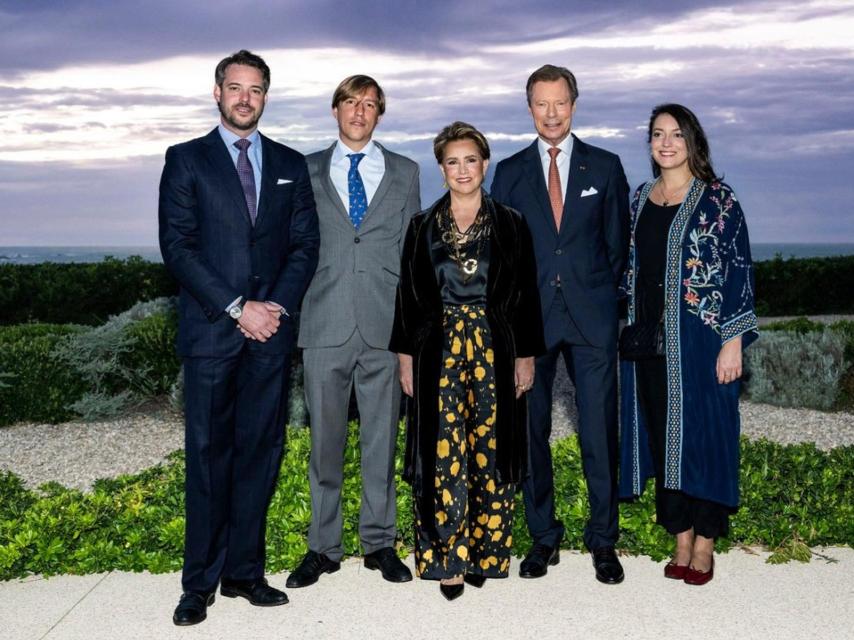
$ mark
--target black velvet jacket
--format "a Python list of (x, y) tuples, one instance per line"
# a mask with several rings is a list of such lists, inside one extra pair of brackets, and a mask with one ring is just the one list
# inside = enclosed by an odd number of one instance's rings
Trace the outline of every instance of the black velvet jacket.
[[(526, 397), (515, 398), (515, 358), (541, 355), (545, 350), (541, 311), (536, 278), (536, 266), (531, 236), (524, 218), (515, 211), (494, 201), (484, 193), (482, 205), (492, 219), (486, 312), (492, 336), (496, 382), (496, 480), (499, 484), (520, 482), (525, 475), (528, 459)], [(432, 223), (438, 211), (447, 206), (450, 195), (446, 195), (430, 208), (414, 216), (408, 228), (403, 251), (393, 330), (389, 350), (413, 356), (414, 398), (407, 398), (407, 428), (404, 479), (411, 484), (426, 513), (433, 511), (435, 457), (438, 427), (438, 394), (443, 342), (443, 304), (431, 257)]]

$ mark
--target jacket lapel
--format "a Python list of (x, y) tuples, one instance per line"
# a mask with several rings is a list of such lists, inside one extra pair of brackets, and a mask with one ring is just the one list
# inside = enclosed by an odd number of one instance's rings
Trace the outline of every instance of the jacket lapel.
[(572, 154), (570, 160), (570, 169), (567, 182), (566, 192), (564, 196), (564, 205), (560, 233), (564, 233), (570, 224), (568, 220), (574, 211), (578, 211), (581, 199), (581, 191), (590, 185), (587, 145), (573, 135), (573, 141)]
[(333, 153), (338, 142), (336, 142), (323, 152), (320, 170), (320, 180), (327, 197), (332, 202), (334, 207), (344, 218), (350, 227), (353, 226), (347, 209), (342, 202), (340, 196), (331, 179), (330, 174), (331, 164)]
[(262, 175), (260, 193), (255, 224), (256, 228), (267, 218), (268, 212), (270, 206), (272, 191), (276, 177), (282, 175), (278, 162), (278, 158), (272, 151), (272, 144), (269, 139), (262, 135), (260, 137), (262, 144)]
[(216, 127), (204, 140), (208, 148), (208, 158), (216, 170), (218, 174), (222, 176), (222, 186), (228, 193), (237, 209), (242, 212), (247, 223), (251, 224), (248, 210), (242, 187), (233, 161)]
[(528, 182), (538, 204), (537, 208), (544, 217), (547, 223), (548, 228), (556, 232), (554, 222), (551, 205), (548, 196), (548, 190), (543, 173), (542, 163), (539, 153), (538, 142), (536, 139), (528, 148), (525, 153), (525, 160), (523, 164)]
[(372, 198), (362, 222), (361, 226), (364, 227), (365, 223), (370, 217), (372, 212), (379, 207), (388, 191), (390, 186), (394, 179), (394, 171), (395, 167), (389, 161), (388, 155), (382, 146), (375, 142), (376, 147), (382, 152), (384, 163), (384, 171), (383, 176), (377, 189)]

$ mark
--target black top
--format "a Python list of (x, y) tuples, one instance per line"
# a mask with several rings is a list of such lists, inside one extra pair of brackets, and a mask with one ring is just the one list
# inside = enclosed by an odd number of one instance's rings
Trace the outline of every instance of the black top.
[(661, 207), (648, 198), (639, 216), (635, 231), (635, 245), (637, 256), (637, 266), (636, 295), (638, 320), (657, 320), (661, 317), (664, 306), (664, 282), (668, 232), (681, 203)]
[(455, 260), (450, 254), (448, 247), (443, 241), (438, 222), (434, 216), (431, 251), (432, 259), (442, 299), (443, 305), (486, 304), (487, 296), (487, 277), (489, 265), (490, 244), (488, 236), (480, 242), (480, 249), (478, 253), (478, 241), (472, 241), (460, 247), (460, 254), (463, 261), (476, 258), (478, 264), (476, 272), (465, 281), (464, 274)]

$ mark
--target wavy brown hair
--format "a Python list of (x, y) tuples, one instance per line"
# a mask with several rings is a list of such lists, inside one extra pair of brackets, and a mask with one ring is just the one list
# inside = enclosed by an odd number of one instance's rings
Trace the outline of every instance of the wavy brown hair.
[[(679, 104), (669, 103), (658, 105), (652, 110), (649, 121), (647, 142), (651, 144), (654, 122), (659, 115), (668, 114), (676, 120), (686, 144), (689, 168), (693, 176), (708, 184), (718, 179), (711, 162), (710, 151), (706, 135), (695, 114), (688, 108)], [(661, 173), (660, 167), (651, 156), (652, 173), (657, 178)]]

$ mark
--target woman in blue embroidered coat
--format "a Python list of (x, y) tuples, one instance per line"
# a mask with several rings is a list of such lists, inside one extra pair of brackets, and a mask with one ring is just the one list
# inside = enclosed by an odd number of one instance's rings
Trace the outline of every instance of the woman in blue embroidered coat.
[(732, 189), (714, 175), (704, 132), (693, 113), (682, 105), (666, 104), (653, 109), (648, 132), (654, 180), (639, 186), (632, 203), (632, 233), (629, 264), (622, 288), (628, 297), (628, 324), (664, 322), (664, 357), (621, 362), (621, 496), (640, 496), (649, 477), (656, 476), (656, 520), (676, 537), (676, 553), (664, 570), (665, 576), (701, 585), (712, 579), (714, 539), (728, 534), (729, 515), (738, 507), (739, 422), (738, 403), (743, 350), (758, 336), (754, 305), (754, 281), (747, 230), (742, 210)]

